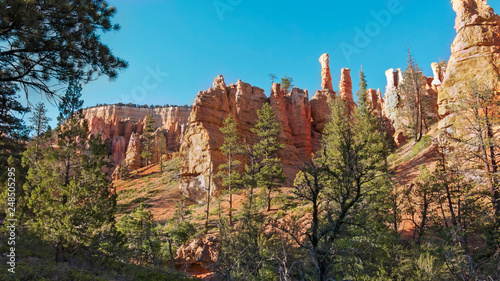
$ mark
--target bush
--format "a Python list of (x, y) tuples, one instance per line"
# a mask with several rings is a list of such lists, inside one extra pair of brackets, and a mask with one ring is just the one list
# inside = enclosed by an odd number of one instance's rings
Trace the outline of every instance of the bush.
[(409, 160), (410, 160), (421, 152), (428, 147), (429, 147), (432, 141), (431, 137), (427, 135), (426, 135), (422, 137), (422, 138), (419, 142), (415, 144), (410, 153), (405, 157), (403, 161), (405, 162)]

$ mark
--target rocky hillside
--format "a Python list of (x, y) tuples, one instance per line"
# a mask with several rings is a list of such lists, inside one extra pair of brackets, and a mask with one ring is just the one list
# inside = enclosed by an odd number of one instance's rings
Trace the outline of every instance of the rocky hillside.
[[(270, 103), (280, 121), (282, 129), (280, 141), (286, 145), (281, 154), (286, 174), (291, 184), (297, 171), (295, 166), (298, 161), (309, 159), (319, 147), (321, 136), (329, 113), (328, 101), (337, 97), (347, 101), (351, 109), (355, 107), (350, 70), (344, 67), (341, 71), (338, 96), (333, 89), (328, 53), (320, 56), (322, 87), (309, 99), (309, 91), (296, 88), (287, 93), (282, 90), (279, 84), (274, 84), (269, 97), (264, 94), (264, 90), (238, 80), (235, 84), (226, 85), (222, 75), (218, 76), (209, 90), (199, 92), (191, 109), (176, 107), (150, 109), (115, 106), (99, 107), (85, 110), (84, 114), (89, 123), (91, 133), (101, 133), (102, 137), (110, 142), (109, 151), (117, 165), (125, 161), (131, 171), (144, 166), (144, 162), (140, 155), (142, 142), (141, 137), (144, 126), (144, 119), (148, 114), (153, 116), (158, 134), (165, 134), (167, 151), (171, 152), (180, 151), (181, 190), (193, 200), (202, 202), (208, 186), (210, 165), (216, 168), (224, 160), (218, 148), (223, 144), (223, 137), (220, 131), (223, 119), (230, 114), (236, 119), (239, 132), (244, 143), (250, 144), (256, 142), (256, 135), (251, 132), (257, 118), (257, 110), (265, 103)], [(484, 0), (453, 0), (453, 9), (457, 12), (456, 25), (457, 36), (451, 48), (452, 54), (447, 67), (437, 63), (432, 64), (433, 76), (427, 77), (421, 74), (426, 82), (424, 95), (431, 105), (424, 116), (433, 122), (441, 121), (439, 128), (443, 129), (450, 126), (452, 118), (451, 111), (456, 95), (462, 90), (470, 80), (477, 78), (500, 91), (498, 82), (500, 54), (500, 17), (494, 13)], [(385, 120), (386, 129), (394, 135), (395, 143), (400, 146), (408, 142), (401, 131), (409, 124), (403, 114), (403, 103), (406, 98), (401, 90), (404, 76), (400, 68), (386, 70), (387, 84), (384, 95), (380, 90), (369, 89), (367, 95), (376, 113)], [(220, 191), (220, 184), (215, 180), (213, 192)]]
[(154, 120), (154, 125), (157, 130), (156, 134), (163, 134), (167, 143), (162, 147), (166, 147), (166, 152), (173, 152), (178, 151), (187, 128), (188, 124), (188, 120), (191, 110), (190, 108), (178, 107), (152, 108), (143, 108), (113, 105), (91, 108), (83, 110), (83, 114), (89, 125), (89, 129), (92, 134), (100, 134), (104, 140), (108, 141), (109, 145), (109, 152), (117, 166), (127, 159), (127, 165), (133, 170), (142, 167), (144, 164), (140, 156), (141, 150), (141, 141), (140, 137), (144, 129), (145, 119), (150, 114)]

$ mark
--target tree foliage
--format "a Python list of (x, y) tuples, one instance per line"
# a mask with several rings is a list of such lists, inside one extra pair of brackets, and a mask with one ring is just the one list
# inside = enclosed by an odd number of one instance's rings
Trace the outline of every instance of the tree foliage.
[(424, 103), (425, 80), (425, 76), (422, 75), (422, 72), (411, 53), (409, 47), (408, 49), (407, 67), (403, 75), (403, 80), (401, 87), (405, 97), (403, 107), (406, 117), (409, 121), (410, 130), (410, 134), (418, 143), (425, 132), (426, 128), (424, 113), (425, 101)]
[(40, 102), (38, 102), (34, 107), (32, 110), (32, 115), (28, 118), (31, 123), (30, 129), (34, 132), (34, 137), (39, 137), (44, 133), (46, 132), (49, 127), (49, 123), (52, 119), (47, 116), (48, 109), (46, 108), (44, 103)]
[(258, 119), (255, 127), (251, 130), (258, 135), (259, 142), (253, 146), (253, 150), (258, 159), (258, 172), (254, 175), (258, 186), (265, 187), (267, 190), (267, 210), (271, 210), (271, 192), (280, 186), (285, 180), (281, 160), (278, 156), (278, 151), (284, 148), (284, 145), (279, 142), (278, 138), (281, 131), (281, 127), (279, 122), (276, 117), (272, 108), (269, 104), (265, 103), (259, 111), (258, 109)]
[(29, 88), (52, 97), (56, 92), (55, 86), (58, 82), (66, 83), (75, 78), (80, 78), (85, 82), (92, 80), (101, 75), (105, 75), (112, 79), (116, 78), (119, 70), (123, 69), (128, 65), (125, 61), (113, 55), (110, 48), (101, 42), (100, 33), (119, 29), (119, 25), (111, 23), (111, 18), (116, 14), (116, 9), (103, 0), (84, 1), (80, 0), (64, 1), (37, 1), (7, 0), (0, 2), (0, 67), (2, 71), (0, 75), (0, 83), (9, 82), (23, 89), (28, 96)]
[(293, 82), (293, 78), (289, 76), (285, 75), (281, 80), (281, 89), (286, 93), (292, 90), (294, 86)]
[(218, 166), (219, 171), (217, 175), (222, 179), (222, 186), (227, 187), (229, 195), (229, 223), (232, 227), (233, 223), (232, 211), (233, 199), (232, 201), (234, 189), (241, 186), (241, 172), (237, 169), (240, 167), (241, 163), (236, 157), (241, 154), (243, 150), (237, 128), (237, 124), (233, 117), (230, 114), (223, 122), (223, 126), (220, 130), (224, 136), (224, 142), (220, 149), (225, 158), (226, 162)]
[(156, 137), (155, 133), (154, 122), (152, 115), (148, 115), (145, 120), (145, 122), (144, 133), (142, 134), (143, 144), (141, 155), (146, 161), (146, 165), (150, 165), (153, 161), (155, 141)]

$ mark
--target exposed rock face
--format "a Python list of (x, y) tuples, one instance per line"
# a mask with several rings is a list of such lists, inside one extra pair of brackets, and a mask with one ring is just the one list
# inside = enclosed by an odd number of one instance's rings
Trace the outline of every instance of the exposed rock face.
[[(395, 142), (401, 144), (405, 142), (401, 136), (402, 133), (409, 127), (411, 122), (405, 113), (405, 109), (404, 104), (407, 98), (401, 88), (404, 78), (401, 68), (394, 71), (394, 69), (390, 69), (386, 71), (387, 83), (385, 96), (385, 100), (382, 106), (384, 115), (392, 126), (392, 132), (396, 133), (394, 137)], [(422, 93), (423, 114), (427, 127), (431, 124), (436, 123), (439, 119), (437, 103), (438, 91), (441, 87), (438, 87), (440, 77), (441, 77), (443, 69), (433, 62), (432, 66), (435, 76), (433, 77), (426, 77), (421, 73), (425, 88)]]
[[(189, 127), (185, 135), (180, 149), (181, 161), (181, 189), (191, 200), (204, 201), (209, 184), (210, 168), (213, 162), (214, 175), (219, 164), (223, 163), (224, 158), (219, 149), (223, 143), (224, 139), (220, 129), (223, 125), (223, 121), (230, 113), (237, 123), (237, 128), (243, 143), (252, 143), (256, 141), (256, 136), (249, 130), (255, 126), (257, 118), (257, 112), (267, 100), (263, 90), (238, 80), (236, 84), (226, 86), (221, 75), (214, 80), (214, 86), (207, 91), (199, 92), (193, 106), (192, 112), (189, 118)], [(216, 179), (212, 178), (211, 187), (211, 193), (217, 193), (220, 185)]]
[(218, 260), (219, 246), (219, 242), (217, 236), (209, 236), (202, 239), (196, 239), (193, 241), (181, 246), (177, 250), (175, 259), (194, 264), (199, 264), (206, 267)]
[[(258, 141), (257, 135), (251, 132), (257, 121), (257, 112), (264, 103), (270, 103), (280, 123), (282, 130), (278, 139), (286, 146), (280, 153), (285, 174), (292, 182), (297, 171), (295, 164), (300, 159), (307, 160), (312, 156), (313, 146), (312, 127), (319, 128), (312, 117), (311, 108), (307, 90), (295, 88), (289, 93), (284, 93), (281, 89), (279, 84), (274, 84), (270, 98), (265, 97), (264, 90), (239, 81), (226, 87), (221, 75), (214, 80), (214, 88), (198, 93), (189, 120), (189, 128), (186, 133), (181, 148), (181, 189), (192, 200), (201, 201), (205, 200), (209, 181), (210, 168), (213, 164), (214, 175), (217, 171), (217, 167), (224, 162), (224, 158), (219, 148), (223, 145), (224, 137), (220, 130), (223, 120), (230, 114), (234, 117), (242, 143), (253, 144)], [(329, 97), (327, 89), (325, 96), (317, 99), (316, 106), (317, 110), (328, 108), (326, 103)], [(211, 188), (211, 193), (218, 193), (221, 187), (220, 182), (212, 177)], [(321, 114), (316, 112), (316, 120), (325, 118), (322, 122), (326, 122), (326, 117), (320, 118)]]
[(403, 117), (403, 102), (404, 98), (402, 94), (400, 89), (400, 85), (403, 79), (403, 74), (400, 68), (395, 71), (391, 68), (385, 72), (387, 80), (387, 84), (385, 93), (384, 97), (385, 97), (383, 108), (384, 116), (391, 120), (392, 126), (395, 130), (403, 129), (407, 125), (408, 121)]
[(455, 26), (457, 34), (451, 48), (452, 54), (450, 58), (438, 100), (439, 114), (443, 117), (449, 115), (452, 111), (453, 105), (459, 92), (467, 90), (467, 83), (480, 77), (480, 82), (493, 89), (500, 92), (500, 84), (498, 80), (500, 73), (498, 66), (500, 62), (500, 16), (494, 13), (493, 9), (488, 5), (486, 0), (452, 0), (453, 8), (457, 14)]
[(312, 145), (313, 151), (318, 151), (321, 146), (320, 140), (329, 116), (331, 112), (329, 106), (331, 100), (335, 99), (335, 91), (327, 89), (317, 91), (315, 95), (312, 97), (310, 102), (311, 106), (312, 130)]
[(330, 101), (334, 99), (336, 94), (333, 88), (331, 75), (329, 63), (329, 54), (324, 54), (320, 57), (319, 61), (321, 65), (322, 86), (322, 90), (318, 90), (312, 98), (310, 102), (311, 106), (312, 130), (311, 134), (312, 136), (312, 147), (313, 151), (317, 151), (320, 147), (320, 140), (329, 115), (330, 111), (329, 105)]
[(368, 89), (367, 92), (367, 99), (369, 103), (370, 108), (375, 112), (372, 112), (378, 116), (382, 114), (383, 102), (383, 100), (381, 96), (380, 90), (378, 91), (374, 89)]
[(351, 70), (347, 68), (342, 68), (341, 71), (341, 75), (340, 82), (339, 86), (340, 98), (346, 102), (347, 108), (349, 112), (352, 112), (356, 106), (356, 105), (353, 100), (352, 83), (350, 72)]
[(393, 137), (395, 144), (399, 147), (405, 145), (407, 142), (408, 144), (408, 139), (404, 134), (402, 130), (398, 130), (394, 133)]
[(333, 87), (330, 69), (329, 64), (329, 55), (325, 53), (319, 59), (319, 63), (320, 61), (322, 69), (321, 71), (322, 83), (321, 85), (322, 89), (325, 89), (333, 91)]
[[(109, 153), (117, 166), (124, 161), (128, 150), (136, 150), (138, 146), (137, 142), (132, 149), (129, 147), (132, 134), (137, 134), (135, 141), (140, 140), (140, 135), (142, 135), (146, 116), (151, 115), (154, 120), (154, 127), (166, 138), (165, 152), (175, 152), (179, 150), (184, 134), (187, 128), (188, 120), (191, 109), (180, 107), (156, 108), (140, 108), (125, 106), (112, 105), (85, 109), (83, 114), (89, 125), (90, 134), (100, 134), (103, 140), (109, 141)], [(134, 168), (141, 168), (141, 160), (135, 159), (132, 164)], [(137, 157), (128, 156), (134, 158), (140, 157), (140, 151)]]
[(125, 162), (131, 171), (132, 170), (138, 169), (142, 167), (142, 159), (141, 154), (142, 148), (140, 136), (138, 133), (132, 133), (126, 153)]
[(424, 102), (425, 106), (424, 110), (425, 109), (423, 114), (427, 125), (433, 124), (439, 121), (440, 119), (438, 112), (438, 92), (441, 87), (437, 87), (434, 83), (435, 81), (435, 77), (429, 77), (426, 79), (425, 90), (423, 97)]
[(434, 62), (431, 65), (432, 71), (433, 69), (433, 78), (432, 83), (433, 89), (437, 92), (441, 87), (444, 77), (446, 71), (446, 67), (444, 66), (440, 66), (438, 63)]

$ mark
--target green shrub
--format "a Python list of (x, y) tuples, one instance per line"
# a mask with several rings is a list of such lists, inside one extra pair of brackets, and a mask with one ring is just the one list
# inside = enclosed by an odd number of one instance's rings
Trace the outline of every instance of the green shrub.
[(416, 156), (425, 149), (431, 145), (432, 140), (430, 136), (425, 135), (422, 138), (418, 143), (416, 143), (410, 152), (403, 160), (405, 162), (410, 160)]

